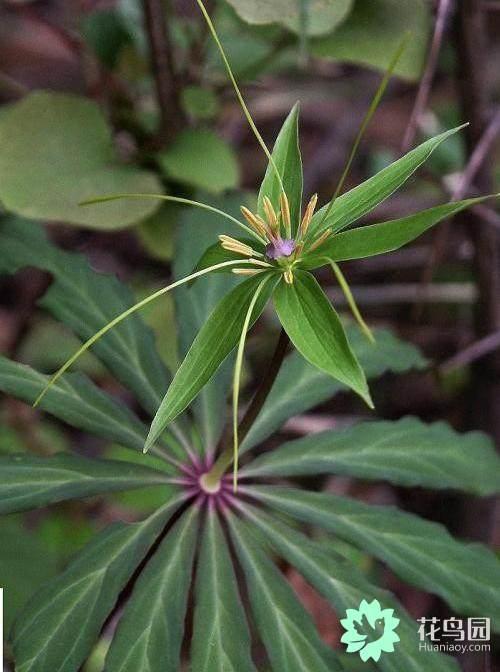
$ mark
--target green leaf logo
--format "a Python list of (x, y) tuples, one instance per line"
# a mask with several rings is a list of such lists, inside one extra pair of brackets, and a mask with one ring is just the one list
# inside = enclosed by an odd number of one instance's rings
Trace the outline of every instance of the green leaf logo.
[(399, 636), (394, 632), (401, 621), (394, 616), (394, 609), (383, 609), (377, 599), (369, 603), (363, 599), (358, 609), (347, 609), (345, 619), (340, 620), (345, 632), (340, 641), (347, 644), (347, 653), (354, 653), (359, 652), (360, 658), (365, 662), (372, 658), (376, 663), (383, 652), (389, 653), (394, 651), (394, 644), (400, 641)]

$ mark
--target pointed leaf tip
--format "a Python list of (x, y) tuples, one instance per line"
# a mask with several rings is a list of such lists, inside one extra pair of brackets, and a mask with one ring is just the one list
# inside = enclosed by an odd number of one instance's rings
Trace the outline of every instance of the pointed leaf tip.
[[(303, 180), (302, 163), (299, 142), (298, 126), (299, 114), (299, 105), (296, 103), (285, 120), (276, 140), (272, 153), (274, 164), (269, 163), (268, 167), (260, 188), (258, 198), (258, 208), (260, 216), (264, 214), (263, 204), (266, 195), (276, 210), (280, 208), (280, 194), (284, 191), (288, 199), (292, 226), (292, 233), (295, 233), (299, 221), (302, 201)], [(283, 178), (278, 180), (275, 167)]]

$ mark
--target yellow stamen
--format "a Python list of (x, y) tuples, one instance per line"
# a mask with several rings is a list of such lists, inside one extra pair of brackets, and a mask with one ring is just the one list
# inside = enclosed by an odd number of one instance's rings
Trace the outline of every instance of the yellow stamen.
[(248, 268), (243, 269), (235, 268), (237, 269), (232, 269), (232, 272), (237, 275), (251, 276), (259, 274), (263, 272), (263, 270), (259, 269), (246, 269)]
[(266, 262), (258, 260), (258, 259), (251, 258), (251, 259), (247, 260), (251, 263), (260, 266), (264, 268), (272, 268), (272, 265)]
[(284, 190), (280, 195), (280, 206), (286, 233), (287, 237), (291, 237), (291, 221), (289, 203), (288, 199)]
[(318, 199), (318, 195), (314, 194), (310, 200), (306, 208), (300, 227), (300, 237), (303, 238), (306, 234), (313, 216), (317, 203)]
[(277, 217), (271, 202), (269, 198), (266, 195), (263, 200), (263, 205), (264, 209), (270, 228), (274, 235), (277, 235), (279, 232), (279, 225)]
[(313, 243), (309, 249), (309, 253), (315, 250), (323, 244), (331, 234), (333, 229), (329, 228), (322, 233)]
[(268, 238), (268, 231), (266, 223), (258, 215), (254, 215), (249, 209), (242, 205), (240, 209), (242, 214), (247, 221), (250, 225), (257, 233), (265, 238)]
[(291, 269), (289, 269), (284, 272), (284, 278), (286, 283), (290, 285), (293, 284), (293, 273)]
[(255, 254), (253, 248), (240, 241), (229, 236), (224, 235), (220, 235), (219, 239), (223, 248), (241, 255), (251, 257)]

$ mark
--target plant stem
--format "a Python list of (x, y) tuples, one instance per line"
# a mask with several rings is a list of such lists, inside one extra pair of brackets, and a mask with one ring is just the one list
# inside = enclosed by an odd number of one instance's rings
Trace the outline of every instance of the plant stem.
[(181, 93), (178, 78), (175, 72), (172, 45), (166, 23), (164, 5), (162, 0), (142, 0), (146, 28), (148, 34), (152, 65), (154, 73), (161, 121), (158, 138), (162, 144), (172, 139), (185, 126), (185, 119), (180, 100)]
[[(279, 372), (285, 357), (289, 343), (289, 338), (285, 331), (282, 329), (273, 355), (267, 371), (244, 416), (239, 426), (238, 431), (241, 443), (245, 439), (262, 408), (270, 392)], [(232, 443), (233, 435), (232, 430), (224, 432), (220, 447), (222, 447), (222, 451), (219, 457), (214, 464), (209, 472), (205, 475), (204, 480), (206, 485), (213, 485), (217, 484), (224, 473), (231, 465), (234, 457)]]

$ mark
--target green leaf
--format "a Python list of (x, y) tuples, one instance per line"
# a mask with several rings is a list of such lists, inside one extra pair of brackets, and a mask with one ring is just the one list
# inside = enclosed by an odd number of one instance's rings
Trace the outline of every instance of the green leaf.
[(132, 43), (132, 37), (126, 26), (122, 16), (115, 10), (103, 10), (92, 12), (85, 17), (81, 29), (83, 37), (100, 62), (110, 69), (114, 69), (118, 64), (123, 50)]
[(159, 206), (156, 201), (114, 202), (95, 207), (81, 208), (78, 203), (97, 194), (137, 192), (158, 193), (162, 187), (153, 173), (132, 166), (118, 163), (110, 131), (98, 106), (90, 100), (66, 94), (35, 91), (13, 105), (0, 120), (0, 196), (6, 209), (26, 217), (59, 221), (103, 230), (120, 229), (136, 223), (154, 211)]
[(282, 281), (277, 287), (273, 296), (274, 302), (279, 319), (294, 345), (304, 358), (319, 369), (345, 384), (361, 396), (369, 406), (373, 407), (364, 373), (350, 347), (343, 327), (338, 316), (315, 279), (311, 274), (301, 271), (294, 271), (294, 283), (289, 285)]
[(458, 665), (451, 659), (436, 652), (419, 650), (419, 639), (415, 621), (404, 609), (390, 593), (370, 583), (354, 565), (338, 554), (327, 550), (319, 544), (275, 518), (270, 517), (261, 510), (245, 505), (245, 512), (264, 534), (270, 544), (282, 558), (298, 569), (308, 582), (332, 604), (340, 618), (345, 616), (347, 609), (358, 609), (362, 601), (377, 599), (383, 607), (394, 609), (394, 616), (401, 620), (396, 631), (400, 639), (391, 655), (382, 655), (376, 665), (377, 669), (387, 672), (458, 672)]
[(198, 672), (256, 672), (250, 654), (251, 643), (243, 606), (239, 596), (237, 583), (227, 543), (214, 509), (209, 509), (206, 520), (198, 563), (195, 598), (194, 629), (191, 646), (191, 670)]
[(167, 149), (158, 156), (158, 163), (166, 176), (176, 181), (217, 194), (229, 189), (237, 188), (239, 180), (239, 170), (236, 156), (231, 146), (210, 130), (202, 129), (190, 129), (181, 133)]
[[(295, 352), (288, 356), (262, 409), (240, 449), (240, 453), (261, 442), (280, 427), (286, 420), (307, 410), (330, 398), (341, 390), (345, 389), (343, 385), (307, 362), (299, 353)], [(418, 350), (412, 345), (396, 338), (390, 331), (378, 329), (374, 330), (376, 342), (373, 346), (355, 325), (347, 325), (348, 339), (368, 378), (376, 378), (388, 371), (402, 373), (413, 368), (422, 368), (426, 366), (426, 361)]]
[(171, 261), (174, 251), (174, 224), (178, 217), (182, 206), (171, 202), (164, 202), (158, 210), (139, 224), (135, 231), (142, 245), (148, 254), (155, 259), (162, 261)]
[[(270, 3), (266, 0), (227, 0), (234, 8), (240, 17), (249, 24), (262, 25), (274, 23), (279, 23), (296, 33), (300, 33), (300, 3), (296, 0), (274, 0)], [(348, 16), (353, 4), (353, 0), (337, 0), (333, 2), (326, 0), (310, 0), (308, 10), (309, 17), (307, 29), (308, 35), (319, 35), (327, 33), (335, 29)]]
[[(297, 103), (290, 112), (281, 129), (272, 152), (273, 160), (282, 180), (283, 186), (289, 202), (292, 227), (292, 233), (296, 232), (300, 219), (302, 203), (303, 178), (301, 154), (300, 153), (298, 131), (299, 107)], [(280, 202), (281, 186), (278, 180), (274, 166), (269, 163), (258, 196), (258, 213), (264, 216), (263, 201), (265, 195), (269, 198), (276, 212), (280, 211)]]
[(406, 182), (411, 175), (423, 164), (432, 153), (443, 141), (463, 128), (463, 126), (459, 126), (426, 141), (366, 181), (337, 198), (327, 218), (322, 221), (329, 204), (322, 207), (313, 217), (310, 227), (310, 232), (317, 234), (330, 227), (335, 233), (346, 228), (352, 223), (375, 208)]
[[(15, 218), (8, 218), (0, 222), (0, 272), (13, 273), (22, 268), (33, 266), (50, 272), (53, 276), (52, 284), (40, 303), (59, 320), (71, 328), (82, 340), (86, 340), (115, 317), (135, 303), (127, 288), (114, 277), (97, 273), (91, 269), (87, 260), (80, 255), (63, 251), (52, 245), (39, 225), (28, 221)], [(156, 350), (152, 333), (135, 314), (112, 330), (96, 343), (93, 350), (120, 382), (130, 389), (148, 412), (155, 411), (169, 382), (170, 378)]]
[(181, 100), (185, 112), (196, 119), (213, 119), (218, 113), (220, 108), (219, 101), (215, 93), (210, 89), (204, 88), (200, 86), (193, 85), (185, 87), (182, 91)]
[[(251, 278), (236, 287), (220, 301), (196, 337), (174, 378), (153, 420), (145, 447), (146, 451), (169, 424), (187, 407), (213, 375), (221, 364), (237, 345), (251, 300), (263, 278), (263, 273)], [(275, 286), (275, 282), (271, 279), (260, 294), (252, 316), (251, 325), (260, 316)]]
[[(163, 488), (153, 487), (149, 486), (138, 490), (124, 491), (110, 496), (111, 507), (115, 503), (128, 509), (140, 516), (147, 515), (162, 506), (164, 502), (164, 495)], [(174, 479), (179, 476), (179, 470), (172, 468), (166, 461), (164, 457), (151, 451), (148, 455), (144, 455), (141, 448), (141, 452), (132, 452), (121, 446), (114, 444), (110, 444), (102, 455), (107, 459), (126, 461), (130, 463), (148, 467), (165, 472), (165, 464), (168, 471), (167, 476), (174, 475)]]
[[(182, 357), (186, 355), (195, 337), (216, 305), (238, 281), (232, 273), (230, 277), (212, 273), (193, 285), (179, 287), (174, 294), (178, 326), (179, 352)], [(196, 263), (208, 247), (215, 243), (218, 235), (227, 232), (227, 224), (215, 215), (192, 209), (183, 213), (179, 220), (176, 238), (176, 254), (174, 260), (174, 275), (177, 280), (191, 274)], [(231, 363), (229, 360), (221, 366), (216, 374), (203, 388), (193, 404), (193, 409), (207, 450), (215, 448), (225, 420), (224, 408), (232, 371)], [(239, 213), (240, 195), (210, 201), (211, 204), (237, 216)], [(217, 246), (222, 250), (218, 241)]]
[(297, 599), (293, 590), (281, 573), (256, 541), (247, 524), (232, 515), (228, 519), (237, 554), (245, 574), (253, 615), (261, 638), (264, 643), (273, 670), (306, 670), (310, 672), (331, 672), (341, 669), (333, 652), (322, 642), (309, 614)]
[(169, 480), (165, 473), (125, 462), (104, 460), (89, 459), (75, 455), (59, 454), (45, 458), (26, 455), (0, 456), (0, 514), (22, 511), (39, 507), (70, 499), (78, 499), (106, 493), (155, 485), (164, 485)]
[(58, 567), (56, 555), (35, 530), (26, 528), (22, 516), (5, 516), (0, 521), (0, 537), (2, 541), (2, 550), (0, 554), (0, 581), (5, 594), (4, 605), (4, 633), (9, 631), (17, 614), (36, 590), (45, 582), (50, 580), (57, 573)]
[(345, 21), (331, 34), (314, 41), (311, 46), (312, 51), (315, 56), (349, 62), (357, 63), (385, 71), (391, 56), (404, 33), (408, 31), (412, 34), (411, 40), (395, 71), (398, 75), (411, 80), (417, 80), (421, 75), (427, 51), (427, 46), (431, 28), (431, 19), (430, 8), (425, 0), (359, 0), (355, 0), (354, 7)]
[(181, 648), (184, 630), (184, 624), (198, 529), (199, 508), (192, 506), (180, 519), (166, 537), (138, 579), (130, 599), (121, 618), (106, 659), (105, 672), (175, 672), (179, 669)]
[(452, 216), (466, 208), (479, 203), (490, 197), (486, 196), (443, 204), (403, 218), (357, 228), (334, 235), (323, 244), (318, 251), (306, 258), (305, 265), (308, 267), (328, 264), (328, 260), (335, 261), (343, 261), (368, 257), (393, 251), (410, 242), (430, 228), (445, 219)]
[(116, 523), (101, 532), (69, 565), (66, 570), (36, 593), (18, 617), (13, 630), (13, 647), (17, 672), (77, 672), (88, 655), (99, 634), (105, 620), (114, 607), (121, 592), (167, 522), (181, 503), (183, 497), (172, 489), (166, 506), (142, 522), (130, 524)]
[(483, 615), (491, 618), (495, 627), (500, 629), (500, 561), (487, 547), (477, 544), (468, 544), (455, 540), (443, 526), (401, 511), (394, 507), (369, 505), (358, 501), (327, 494), (275, 487), (252, 488), (252, 492), (265, 503), (305, 522), (320, 526), (386, 563), (401, 579), (426, 591), (440, 595), (456, 612)]
[[(108, 440), (117, 442), (130, 449), (142, 451), (147, 431), (146, 427), (126, 406), (119, 404), (82, 374), (77, 373), (64, 375), (50, 388), (40, 404), (42, 409), (72, 426)], [(0, 356), (0, 391), (32, 404), (47, 384), (49, 378), (31, 368)]]
[(386, 480), (396, 484), (410, 487), (419, 486), (431, 488), (453, 488), (480, 495), (488, 495), (500, 492), (500, 460), (489, 437), (479, 432), (459, 434), (445, 423), (424, 424), (418, 419), (409, 417), (395, 422), (366, 422), (341, 431), (327, 431), (283, 444), (277, 450), (264, 454), (241, 471), (241, 477), (314, 475), (322, 473), (347, 475), (364, 479)]

